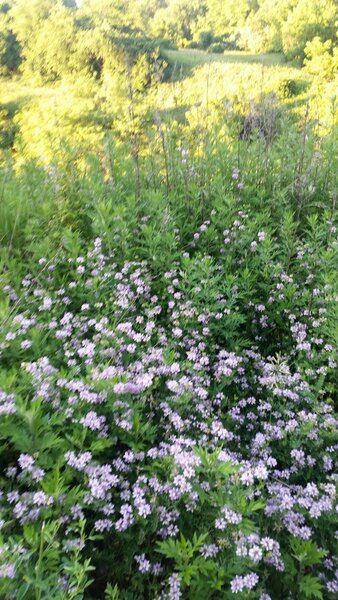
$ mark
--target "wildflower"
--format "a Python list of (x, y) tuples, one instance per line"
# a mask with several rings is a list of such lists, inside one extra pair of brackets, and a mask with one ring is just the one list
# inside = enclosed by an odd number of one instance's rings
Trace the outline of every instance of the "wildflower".
[(53, 503), (53, 499), (51, 496), (47, 496), (43, 491), (40, 491), (33, 494), (32, 502), (37, 505), (40, 506), (47, 506)]
[(24, 470), (31, 471), (34, 464), (34, 458), (27, 454), (20, 454), (18, 461), (20, 467)]
[(255, 573), (251, 573), (244, 576), (236, 576), (230, 583), (231, 590), (233, 593), (237, 593), (241, 592), (246, 589), (250, 590), (254, 588), (258, 584), (259, 578)]
[(151, 565), (150, 561), (145, 558), (145, 554), (140, 554), (142, 555), (135, 555), (134, 559), (138, 564), (139, 571), (144, 574), (144, 573), (148, 573), (151, 569)]
[(25, 350), (31, 347), (32, 345), (32, 341), (28, 340), (23, 340), (20, 345), (21, 349)]
[(200, 550), (201, 555), (205, 558), (212, 558), (216, 556), (219, 552), (220, 549), (214, 544), (204, 544)]
[(174, 573), (169, 577), (168, 584), (169, 582), (169, 587), (168, 600), (180, 600), (180, 599), (182, 595), (180, 583), (180, 577), (178, 574)]
[(95, 530), (101, 532), (105, 531), (109, 531), (112, 527), (112, 521), (108, 519), (101, 519), (95, 521), (94, 526)]
[(248, 552), (250, 559), (254, 562), (259, 562), (262, 558), (263, 554), (261, 548), (258, 546), (256, 545), (249, 549), (249, 554)]
[(15, 565), (11, 563), (6, 563), (1, 565), (0, 566), (0, 579), (3, 578), (15, 579), (16, 570), (15, 572)]
[(14, 395), (5, 393), (4, 391), (0, 389), (0, 415), (8, 415), (16, 413), (15, 399)]

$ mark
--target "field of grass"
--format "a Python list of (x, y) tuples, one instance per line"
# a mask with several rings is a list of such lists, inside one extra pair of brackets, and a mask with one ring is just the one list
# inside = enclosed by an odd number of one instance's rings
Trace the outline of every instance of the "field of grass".
[(0, 192), (0, 326), (0, 600), (297, 600), (334, 600), (337, 591), (335, 516), (336, 380), (337, 313), (336, 308), (338, 149), (336, 116), (330, 109), (329, 85), (283, 62), (281, 56), (229, 52), (223, 55), (191, 50), (167, 51), (172, 77), (139, 90), (130, 74), (106, 73), (101, 84), (87, 76), (40, 88), (25, 80), (3, 81), (0, 90), (1, 137)]
[(221, 63), (257, 63), (265, 66), (278, 65), (283, 64), (284, 60), (285, 60), (282, 54), (275, 53), (265, 54), (253, 54), (242, 51), (227, 51), (222, 54), (216, 53), (208, 53), (202, 50), (188, 49), (181, 49), (179, 50), (166, 50), (164, 53), (167, 57), (169, 61), (175, 64), (179, 67), (183, 67), (184, 73), (188, 72), (193, 68), (199, 65), (212, 62)]

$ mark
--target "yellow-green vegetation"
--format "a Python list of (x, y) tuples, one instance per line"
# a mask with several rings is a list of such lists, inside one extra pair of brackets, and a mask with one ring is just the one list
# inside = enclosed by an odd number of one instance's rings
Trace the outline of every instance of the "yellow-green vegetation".
[[(17, 166), (29, 157), (46, 164), (60, 156), (71, 146), (76, 147), (78, 160), (83, 163), (86, 150), (101, 155), (107, 136), (114, 130), (119, 144), (134, 135), (138, 155), (149, 148), (148, 141), (141, 139), (149, 137), (155, 112), (161, 120), (190, 126), (201, 119), (214, 123), (223, 121), (225, 106), (243, 118), (263, 96), (269, 96), (269, 101), (291, 109), (294, 115), (317, 123), (318, 133), (325, 134), (336, 120), (335, 99), (337, 84), (337, 61), (335, 20), (338, 16), (335, 2), (324, 0), (294, 2), (290, 0), (251, 2), (247, 0), (221, 2), (217, 0), (172, 0), (168, 2), (118, 2), (111, 0), (83, 1), (78, 9), (74, 1), (33, 1), (28, 4), (19, 0), (0, 5), (0, 57), (4, 73), (15, 78), (3, 80), (0, 92), (1, 126), (1, 148), (10, 152)], [(170, 49), (170, 44), (184, 45), (185, 49)], [(291, 57), (298, 60), (291, 66), (285, 61)], [(305, 69), (299, 68), (304, 60)]]
[[(311, 117), (317, 117), (320, 127), (324, 130), (331, 126), (335, 117), (333, 110), (333, 99), (335, 91), (335, 82), (328, 83), (306, 71), (283, 64), (279, 55), (248, 55), (237, 51), (220, 56), (193, 50), (165, 51), (164, 55), (170, 63), (172, 70), (171, 80), (159, 82), (141, 95), (135, 94), (133, 100), (134, 117), (149, 123), (149, 115), (159, 111), (162, 120), (185, 122), (190, 126), (196, 121), (216, 121), (223, 118), (225, 107), (230, 107), (243, 116), (250, 108), (250, 104), (268, 95), (282, 106), (288, 106), (299, 116), (303, 116), (308, 102)], [(120, 76), (106, 76), (102, 84), (84, 75), (76, 79), (69, 78), (53, 85), (34, 87), (28, 80), (3, 81), (0, 92), (0, 104), (4, 115), (9, 117), (3, 121), (5, 127), (14, 127), (16, 132), (13, 147), (18, 164), (30, 156), (46, 163), (58, 156), (70, 145), (74, 145), (82, 156), (85, 149), (97, 152), (103, 147), (103, 136), (111, 130), (122, 132), (130, 118), (130, 100), (127, 80), (121, 80)]]

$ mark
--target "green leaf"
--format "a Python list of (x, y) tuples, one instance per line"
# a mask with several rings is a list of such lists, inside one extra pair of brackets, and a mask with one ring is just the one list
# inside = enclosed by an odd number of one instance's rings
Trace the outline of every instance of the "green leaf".
[(98, 439), (100, 440), (95, 440), (91, 443), (90, 448), (91, 452), (95, 453), (100, 452), (112, 446), (113, 446), (113, 440), (109, 439)]
[(173, 558), (177, 557), (179, 552), (178, 547), (178, 542), (172, 539), (168, 539), (157, 543), (157, 552), (164, 555), (168, 558)]
[(226, 477), (239, 471), (239, 467), (238, 465), (234, 465), (232, 462), (228, 461), (226, 462), (221, 462), (218, 467), (218, 472), (225, 477)]
[(266, 504), (263, 500), (255, 500), (257, 501), (250, 502), (247, 511), (249, 515), (252, 512), (258, 511), (264, 508)]
[(293, 551), (292, 556), (301, 563), (305, 566), (311, 566), (315, 564), (319, 564), (321, 560), (327, 553), (325, 550), (320, 550), (315, 543), (310, 540), (301, 540), (297, 538), (291, 539), (290, 545)]
[(20, 587), (16, 592), (16, 596), (15, 596), (17, 600), (24, 600), (25, 597), (31, 586), (30, 587), (30, 583), (25, 583), (20, 586)]
[(184, 582), (188, 585), (190, 585), (192, 577), (198, 573), (198, 569), (196, 565), (192, 564), (191, 564), (187, 566), (186, 566), (183, 571), (183, 578)]
[(318, 577), (316, 577), (309, 575), (304, 575), (301, 580), (299, 586), (300, 590), (306, 598), (316, 598), (320, 600), (324, 599), (323, 598), (322, 591), (322, 585)]
[(245, 535), (249, 535), (257, 531), (257, 527), (254, 523), (254, 522), (246, 518), (244, 519), (243, 519), (240, 525), (240, 529), (243, 534)]

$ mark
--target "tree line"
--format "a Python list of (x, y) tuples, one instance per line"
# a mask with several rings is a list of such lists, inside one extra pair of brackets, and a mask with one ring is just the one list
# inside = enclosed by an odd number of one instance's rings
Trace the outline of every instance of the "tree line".
[(103, 69), (116, 68), (127, 51), (132, 63), (141, 54), (150, 65), (150, 59), (161, 45), (168, 43), (181, 47), (199, 48), (217, 52), (233, 49), (245, 50), (253, 52), (282, 52), (288, 60), (302, 61), (324, 56), (335, 65), (338, 60), (337, 47), (338, 3), (334, 0), (83, 0), (79, 5), (73, 0), (10, 0), (0, 3), (0, 73), (7, 76), (16, 73), (33, 74), (44, 80), (56, 80), (67, 74), (85, 71), (100, 77)]

